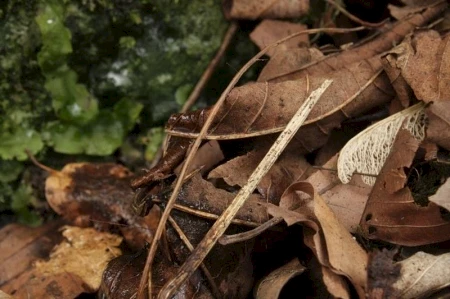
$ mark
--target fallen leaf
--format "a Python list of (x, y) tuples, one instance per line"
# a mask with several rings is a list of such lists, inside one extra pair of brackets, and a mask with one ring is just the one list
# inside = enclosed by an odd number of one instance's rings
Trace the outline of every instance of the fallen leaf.
[(416, 254), (398, 263), (401, 268), (399, 279), (392, 285), (396, 291), (394, 296), (398, 298), (423, 298), (432, 293), (450, 285), (450, 253), (447, 253), (436, 256), (422, 252), (417, 252)]
[[(364, 296), (367, 284), (367, 279), (366, 274), (368, 257), (365, 251), (361, 248), (353, 237), (339, 221), (320, 196), (316, 194), (311, 184), (306, 182), (299, 182), (290, 186), (283, 196), (279, 207), (269, 204), (268, 207), (268, 212), (275, 217), (283, 217), (289, 226), (295, 223), (301, 223), (311, 229), (304, 232), (305, 236), (305, 244), (311, 248), (322, 266), (327, 268), (337, 275), (343, 275), (350, 280), (360, 296)], [(313, 200), (309, 200), (301, 199), (294, 194), (298, 191), (302, 191), (310, 195)], [(330, 293), (334, 291), (329, 289)]]
[(265, 277), (259, 283), (256, 291), (255, 298), (260, 299), (264, 299), (279, 298), (281, 291), (287, 282), (294, 277), (301, 274), (305, 271), (305, 267), (301, 265), (298, 259), (293, 259), (293, 260), (273, 271)]
[(397, 136), (390, 154), (377, 179), (370, 195), (360, 223), (363, 234), (370, 239), (377, 239), (401, 245), (412, 246), (422, 245), (444, 241), (450, 239), (450, 222), (443, 219), (441, 215), (439, 207), (433, 203), (430, 203), (426, 206), (421, 206), (415, 203), (410, 190), (406, 185), (407, 181), (407, 176), (404, 170), (411, 167), (412, 162), (420, 143), (406, 130), (401, 130)]
[[(295, 23), (283, 21), (266, 19), (261, 22), (250, 34), (250, 38), (261, 50), (269, 45), (278, 41), (294, 33), (306, 30), (308, 28), (303, 24)], [(272, 56), (277, 52), (282, 51), (282, 52), (297, 48), (301, 46), (309, 45), (308, 35), (300, 35), (281, 44), (275, 48), (268, 51), (267, 54), (270, 58)]]
[(429, 106), (430, 107), (426, 110), (429, 121), (427, 128), (427, 140), (434, 142), (445, 149), (450, 150), (450, 101), (442, 101), (440, 102), (436, 102)]
[(37, 273), (45, 276), (56, 275), (64, 273), (69, 273), (80, 277), (89, 288), (93, 292), (99, 289), (101, 281), (102, 274), (109, 260), (121, 254), (121, 250), (118, 247), (123, 239), (120, 236), (99, 232), (92, 228), (64, 227), (63, 236), (67, 239), (56, 246), (50, 255), (50, 260), (38, 262), (35, 265)]
[(112, 225), (123, 224), (118, 228), (123, 230), (133, 238), (127, 239), (128, 244), (139, 249), (152, 239), (152, 233), (142, 218), (136, 215), (131, 206), (135, 194), (130, 187), (130, 181), (133, 175), (128, 169), (120, 165), (109, 163), (100, 164), (88, 163), (72, 163), (65, 166), (61, 171), (53, 173), (47, 178), (45, 188), (47, 201), (53, 210), (68, 220), (81, 226), (88, 226), (92, 225), (102, 230), (108, 229)]

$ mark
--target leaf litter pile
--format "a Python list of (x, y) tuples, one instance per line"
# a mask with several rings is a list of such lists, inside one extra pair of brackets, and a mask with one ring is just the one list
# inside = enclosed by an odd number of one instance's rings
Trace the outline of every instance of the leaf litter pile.
[[(163, 156), (152, 168), (136, 174), (119, 164), (72, 163), (58, 171), (39, 165), (49, 173), (44, 187), (48, 204), (61, 217), (33, 230), (13, 223), (0, 230), (0, 286), (2, 298), (73, 298), (95, 293), (101, 298), (278, 298), (429, 298), (447, 298), (450, 294), (450, 140), (450, 14), (447, 1), (406, 1), (387, 5), (385, 20), (377, 23), (361, 20), (333, 1), (327, 1), (327, 8), (316, 28), (309, 29), (300, 23), (286, 20), (303, 16), (310, 10), (308, 1), (224, 1), (224, 14), (231, 20), (244, 19), (261, 20), (249, 37), (262, 50), (241, 69), (212, 107), (172, 115), (166, 125), (167, 136)], [(262, 58), (267, 61), (256, 82), (239, 85), (238, 81), (247, 69)], [(317, 45), (317, 38), (325, 35), (331, 43)], [(239, 26), (231, 23), (228, 39)], [(342, 24), (354, 24), (352, 28), (341, 28)]]

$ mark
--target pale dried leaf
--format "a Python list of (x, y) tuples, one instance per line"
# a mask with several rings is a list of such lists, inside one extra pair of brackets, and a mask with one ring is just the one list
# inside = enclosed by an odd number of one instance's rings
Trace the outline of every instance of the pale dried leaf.
[(394, 287), (397, 291), (396, 298), (420, 298), (430, 294), (438, 290), (450, 285), (450, 253), (446, 253), (438, 256), (433, 255), (422, 252), (417, 252), (416, 254), (397, 264), (401, 265), (401, 278), (394, 283)]
[(265, 277), (262, 280), (259, 284), (257, 289), (255, 298), (260, 299), (265, 299), (278, 298), (283, 288), (288, 281), (292, 278), (304, 272), (306, 268), (300, 264), (299, 260), (296, 258), (291, 261), (277, 269), (273, 271)]
[(66, 226), (63, 235), (67, 240), (56, 246), (50, 256), (50, 260), (36, 263), (37, 272), (47, 276), (55, 274), (70, 273), (77, 275), (88, 285), (91, 290), (96, 290), (100, 287), (102, 274), (108, 263), (111, 259), (120, 255), (121, 251), (118, 247), (123, 239), (119, 236), (107, 233), (99, 232), (91, 228), (83, 228)]
[[(402, 126), (406, 129), (418, 140), (423, 140), (425, 136), (426, 118), (424, 111), (424, 103), (419, 103), (389, 117), (369, 127), (357, 135), (348, 142), (341, 151), (338, 161), (338, 173), (340, 180), (344, 183), (348, 183), (354, 172), (367, 174), (378, 175), (390, 152), (394, 141), (398, 132)], [(373, 185), (375, 182), (375, 177), (369, 176), (363, 176), (363, 180), (366, 184)]]

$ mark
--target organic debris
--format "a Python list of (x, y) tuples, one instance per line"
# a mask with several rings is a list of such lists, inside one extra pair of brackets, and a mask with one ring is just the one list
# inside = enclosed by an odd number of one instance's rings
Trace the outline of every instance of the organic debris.
[[(407, 1), (401, 6), (372, 1), (362, 3), (325, 1), (322, 6), (308, 1), (223, 1), (226, 18), (258, 20), (249, 38), (262, 50), (242, 67), (213, 106), (174, 114), (166, 121), (166, 143), (159, 151), (163, 157), (149, 169), (135, 173), (116, 163), (68, 163), (60, 172), (42, 166), (49, 174), (44, 187), (48, 204), (62, 218), (73, 225), (94, 228), (74, 229), (52, 235), (63, 223), (55, 222), (26, 233), (22, 227), (8, 225), (0, 233), (11, 245), (1, 242), (0, 288), (7, 293), (22, 298), (28, 289), (35, 296), (56, 296), (54, 290), (60, 290), (64, 297), (75, 297), (84, 292), (96, 293), (103, 298), (248, 298), (253, 293), (255, 298), (283, 298), (288, 296), (315, 298), (423, 298), (449, 286), (450, 203), (448, 199), (450, 170), (450, 55), (448, 25), (439, 17), (448, 12), (448, 0)], [(248, 68), (264, 58), (269, 59), (255, 81), (237, 85)], [(215, 66), (241, 23), (233, 21), (223, 46), (210, 65)], [(211, 74), (211, 67), (206, 72), (189, 98), (190, 107)], [(374, 6), (385, 14), (370, 15)], [(40, 253), (36, 251), (36, 245), (45, 249)], [(19, 264), (14, 268), (7, 258)], [(359, 9), (368, 13), (354, 15)]]

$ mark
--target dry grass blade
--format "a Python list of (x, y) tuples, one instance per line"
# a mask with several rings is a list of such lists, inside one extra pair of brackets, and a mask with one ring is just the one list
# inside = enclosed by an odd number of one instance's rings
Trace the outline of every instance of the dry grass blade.
[[(374, 175), (378, 175), (391, 150), (394, 141), (398, 132), (402, 126), (406, 129), (418, 140), (423, 140), (425, 136), (425, 115), (424, 110), (425, 104), (419, 103), (389, 117), (365, 129), (348, 142), (341, 151), (338, 161), (338, 175), (341, 181), (345, 184), (349, 182), (352, 176), (356, 172)], [(372, 186), (375, 182), (376, 178), (372, 176), (367, 176), (363, 175), (363, 181), (367, 184)]]
[(319, 88), (313, 91), (288, 124), (283, 132), (281, 133), (264, 158), (249, 178), (248, 183), (239, 192), (233, 201), (211, 228), (193, 252), (180, 269), (177, 275), (162, 288), (159, 294), (158, 298), (171, 298), (174, 294), (185, 281), (199, 266), (220, 237), (228, 227), (236, 214), (256, 187), (263, 176), (268, 172), (284, 149), (303, 123), (314, 106), (332, 82), (332, 80), (325, 80)]

